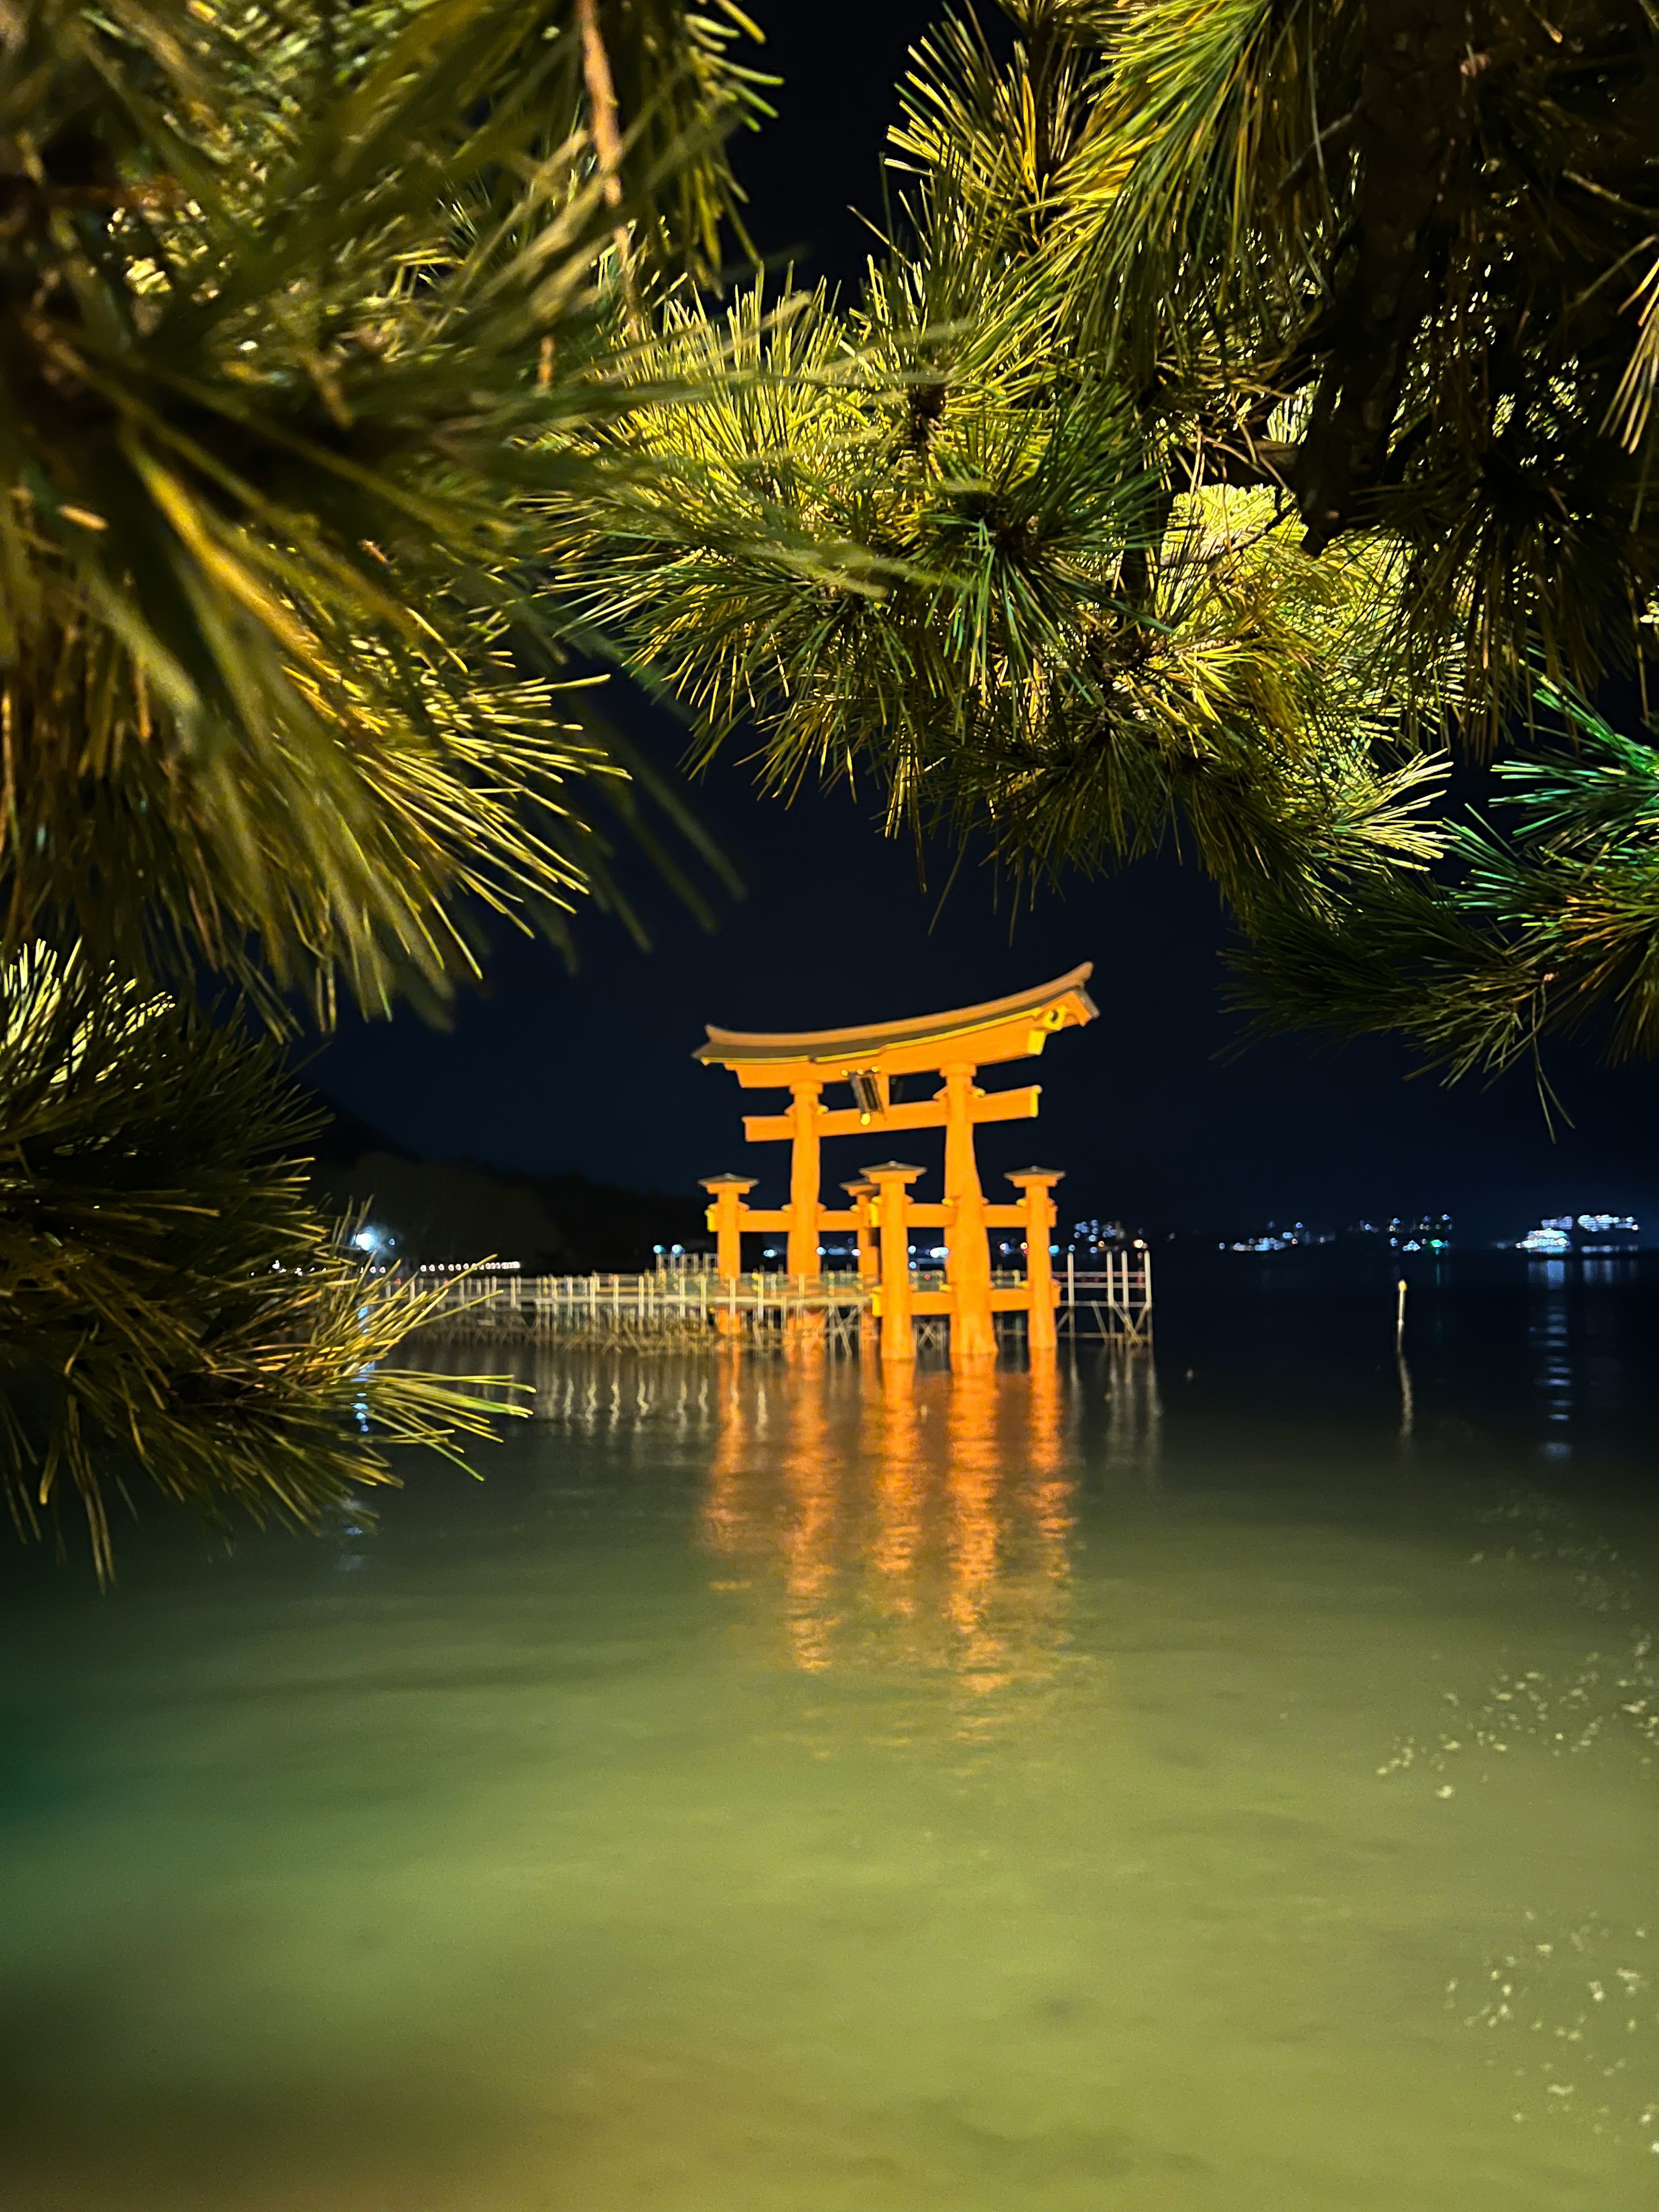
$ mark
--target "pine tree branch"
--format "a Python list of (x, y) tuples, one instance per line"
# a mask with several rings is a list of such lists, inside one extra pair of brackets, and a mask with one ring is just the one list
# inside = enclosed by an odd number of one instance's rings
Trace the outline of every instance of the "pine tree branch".
[(1353, 137), (1360, 179), (1352, 219), (1352, 272), (1322, 327), (1328, 349), (1307, 431), (1290, 473), (1308, 533), (1309, 550), (1316, 554), (1357, 520), (1386, 458), (1415, 341), (1431, 305), (1440, 254), (1434, 243), (1450, 166), (1462, 131), (1468, 82), (1470, 9), (1467, 0), (1365, 0), (1361, 89), (1354, 112)]
[(491, 1378), (441, 1377), (383, 1364), (432, 1302), (367, 1270), (306, 1198), (307, 1146), (319, 1117), (286, 1082), (273, 1049), (87, 966), (35, 951), (0, 969), (0, 1482), (21, 1534), (58, 1523), (64, 1498), (79, 1504), (100, 1578), (109, 1578), (114, 1557), (107, 1497), (142, 1480), (227, 1530), (231, 1512), (314, 1528), (365, 1486), (392, 1480), (382, 1444), (419, 1443), (457, 1456), (460, 1438), (485, 1437), (514, 1401)]

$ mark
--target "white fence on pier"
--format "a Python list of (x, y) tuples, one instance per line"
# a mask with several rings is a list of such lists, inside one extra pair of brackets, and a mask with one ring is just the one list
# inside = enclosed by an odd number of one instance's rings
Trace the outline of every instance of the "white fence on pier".
[(1138, 1344), (1150, 1341), (1152, 1309), (1152, 1254), (1145, 1246), (1107, 1250), (1098, 1255), (1100, 1264), (1085, 1271), (1077, 1268), (1074, 1254), (1067, 1253), (1065, 1273), (1059, 1279), (1061, 1293), (1057, 1321), (1060, 1333), (1074, 1340), (1093, 1336)]
[[(468, 1337), (500, 1332), (598, 1346), (713, 1344), (724, 1334), (765, 1341), (811, 1333), (848, 1349), (872, 1317), (871, 1287), (851, 1271), (801, 1277), (766, 1270), (726, 1279), (711, 1272), (674, 1267), (634, 1274), (528, 1276), (514, 1272), (415, 1273), (412, 1283), (436, 1297), (431, 1326), (447, 1335)], [(1080, 1272), (1071, 1262), (1060, 1279), (1060, 1331), (1075, 1339), (1105, 1338), (1140, 1344), (1150, 1338), (1152, 1302), (1149, 1254), (1105, 1254), (1103, 1266)], [(941, 1290), (945, 1279), (938, 1270), (918, 1270), (912, 1274), (916, 1290)], [(1000, 1335), (1024, 1336), (1024, 1315), (995, 1316)], [(930, 1316), (921, 1324), (935, 1344), (943, 1341), (942, 1317)], [(1012, 1287), (1024, 1279), (1016, 1273), (994, 1275), (996, 1287)]]
[(667, 1340), (682, 1343), (715, 1340), (724, 1316), (732, 1333), (769, 1337), (807, 1324), (839, 1340), (851, 1337), (871, 1303), (855, 1273), (798, 1278), (767, 1271), (725, 1279), (714, 1273), (673, 1268), (644, 1273), (539, 1277), (510, 1273), (455, 1277), (416, 1273), (416, 1286), (441, 1293), (434, 1325), (458, 1334), (504, 1331), (605, 1345)]

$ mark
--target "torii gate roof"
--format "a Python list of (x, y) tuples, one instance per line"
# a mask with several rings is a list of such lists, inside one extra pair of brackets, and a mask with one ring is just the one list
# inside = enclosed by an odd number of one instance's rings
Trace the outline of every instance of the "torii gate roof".
[(1039, 1054), (1049, 1036), (1093, 1019), (1098, 1012), (1085, 988), (1093, 963), (1085, 962), (1065, 975), (1036, 988), (980, 1005), (888, 1023), (815, 1032), (740, 1033), (708, 1024), (707, 1041), (692, 1056), (705, 1064), (723, 1066), (737, 1073), (746, 1088), (788, 1083), (792, 1068), (826, 1080), (865, 1070), (890, 1075), (939, 1070), (947, 1061), (960, 1060), (981, 1066)]

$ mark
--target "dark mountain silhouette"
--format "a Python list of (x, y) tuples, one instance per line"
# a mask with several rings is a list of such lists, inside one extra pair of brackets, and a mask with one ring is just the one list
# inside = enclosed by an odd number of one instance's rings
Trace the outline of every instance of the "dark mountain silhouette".
[(362, 1118), (323, 1099), (331, 1120), (316, 1141), (313, 1189), (319, 1203), (333, 1213), (365, 1212), (369, 1224), (389, 1239), (389, 1256), (410, 1263), (460, 1262), (490, 1257), (517, 1261), (526, 1271), (554, 1273), (634, 1272), (652, 1266), (655, 1246), (708, 1247), (702, 1195), (637, 1190), (591, 1181), (578, 1172), (533, 1175), (498, 1170), (471, 1160), (424, 1160)]

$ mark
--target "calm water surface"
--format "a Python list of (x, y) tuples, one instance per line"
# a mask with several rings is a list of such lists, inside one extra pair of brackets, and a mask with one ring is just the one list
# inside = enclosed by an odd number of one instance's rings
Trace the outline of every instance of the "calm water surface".
[(1414, 1285), (1406, 1372), (1394, 1360), (1391, 1284), (1253, 1263), (1165, 1285), (1157, 1363), (1084, 1355), (1054, 1376), (886, 1378), (858, 1364), (568, 1356), (538, 1366), (538, 1418), (489, 1457), (483, 1485), (425, 1468), (366, 1525), (216, 1553), (162, 1520), (129, 1538), (112, 1598), (36, 1554), (0, 1561), (0, 2203), (7, 2212), (1647, 2212), (1659, 2187), (1659, 1484), (1654, 1481), (1656, 1290), (1628, 1269), (1448, 1269)]

